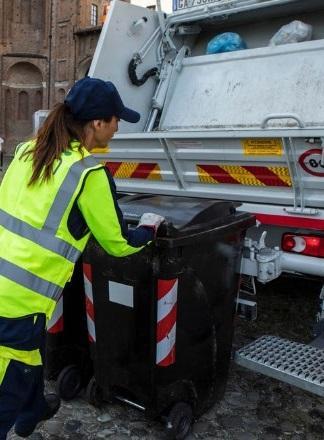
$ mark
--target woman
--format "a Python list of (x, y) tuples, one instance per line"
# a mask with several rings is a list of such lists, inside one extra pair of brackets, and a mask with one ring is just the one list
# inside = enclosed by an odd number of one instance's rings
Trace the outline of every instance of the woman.
[(118, 121), (122, 119), (135, 124), (141, 116), (124, 105), (113, 83), (93, 78), (84, 78), (76, 83), (69, 92), (64, 103), (56, 106), (38, 132), (36, 139), (19, 145), (0, 187), (0, 440), (4, 440), (10, 428), (14, 425), (16, 433), (23, 438), (32, 433), (39, 421), (52, 417), (59, 408), (60, 400), (55, 394), (44, 396), (43, 370), (40, 350), (44, 342), (46, 320), (50, 318), (66, 282), (71, 278), (75, 264), (85, 247), (91, 232), (104, 249), (112, 255), (121, 257), (137, 252), (152, 239), (163, 218), (154, 214), (143, 214), (138, 227), (132, 231), (127, 231), (116, 200), (115, 187), (112, 177), (104, 167), (96, 162), (89, 152), (95, 147), (104, 147), (118, 129)]

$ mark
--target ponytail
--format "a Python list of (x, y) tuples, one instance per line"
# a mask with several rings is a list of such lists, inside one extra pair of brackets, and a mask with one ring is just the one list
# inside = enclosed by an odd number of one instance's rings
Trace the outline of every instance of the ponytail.
[(60, 158), (64, 150), (71, 149), (70, 143), (72, 139), (80, 142), (78, 149), (82, 156), (82, 145), (85, 145), (85, 126), (88, 121), (78, 121), (74, 119), (72, 114), (65, 104), (61, 103), (55, 106), (48, 116), (43, 124), (38, 131), (35, 144), (32, 148), (27, 150), (22, 156), (32, 157), (32, 175), (28, 183), (29, 187), (39, 180), (42, 182), (48, 182), (53, 174), (54, 162)]

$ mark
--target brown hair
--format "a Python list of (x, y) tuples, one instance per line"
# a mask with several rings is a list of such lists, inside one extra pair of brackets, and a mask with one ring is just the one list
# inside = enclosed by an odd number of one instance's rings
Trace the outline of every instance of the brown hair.
[(89, 121), (79, 121), (73, 118), (73, 115), (65, 104), (61, 103), (55, 106), (48, 116), (43, 124), (38, 131), (35, 144), (32, 148), (27, 150), (22, 156), (32, 157), (33, 162), (32, 167), (33, 171), (28, 186), (33, 185), (38, 179), (42, 182), (49, 181), (53, 173), (53, 168), (54, 162), (60, 158), (64, 150), (71, 149), (70, 140), (76, 140), (80, 142), (78, 149), (82, 156), (82, 145), (85, 145), (85, 126)]

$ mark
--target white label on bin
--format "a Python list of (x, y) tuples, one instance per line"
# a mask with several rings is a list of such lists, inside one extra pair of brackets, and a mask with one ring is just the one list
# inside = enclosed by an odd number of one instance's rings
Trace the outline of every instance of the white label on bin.
[(134, 306), (134, 299), (133, 286), (123, 284), (111, 281), (109, 281), (109, 300), (112, 302), (133, 308)]

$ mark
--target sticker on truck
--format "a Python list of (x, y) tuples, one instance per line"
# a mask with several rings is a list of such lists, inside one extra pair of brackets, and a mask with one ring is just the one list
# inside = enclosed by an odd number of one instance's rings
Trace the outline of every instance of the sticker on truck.
[(320, 177), (324, 177), (324, 165), (321, 160), (322, 158), (322, 150), (320, 149), (311, 149), (306, 151), (300, 156), (298, 161), (300, 165), (305, 172), (314, 176)]
[(286, 167), (266, 167), (260, 166), (220, 165), (199, 164), (197, 167), (198, 178), (201, 183), (214, 184), (236, 184), (250, 186), (264, 186), (287, 187), (291, 187), (292, 183), (288, 168)]
[(126, 162), (114, 162), (110, 161), (105, 163), (105, 165), (108, 169), (114, 178), (126, 179), (131, 178), (143, 179), (154, 180), (162, 180), (161, 174), (161, 170), (159, 164), (155, 163), (148, 163)]
[(265, 138), (263, 139), (245, 139), (241, 140), (242, 145), (243, 147), (244, 155), (259, 156), (283, 156), (283, 147), (281, 139), (271, 139)]

